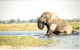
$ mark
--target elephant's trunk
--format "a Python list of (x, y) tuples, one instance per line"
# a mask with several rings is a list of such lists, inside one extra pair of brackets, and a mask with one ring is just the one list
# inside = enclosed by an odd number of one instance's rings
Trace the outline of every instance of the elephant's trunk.
[(46, 24), (40, 20), (38, 22), (38, 27), (39, 29), (43, 29), (44, 28), (44, 24)]

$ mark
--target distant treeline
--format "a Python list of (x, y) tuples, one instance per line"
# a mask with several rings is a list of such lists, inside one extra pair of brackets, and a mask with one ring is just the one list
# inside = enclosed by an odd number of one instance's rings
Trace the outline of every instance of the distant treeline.
[[(16, 19), (18, 20), (12, 19), (4, 21), (0, 21), (0, 24), (5, 24), (18, 23), (37, 23), (40, 17), (39, 17), (36, 19), (24, 20)], [(79, 22), (80, 19), (70, 19), (72, 20), (66, 19), (70, 22)]]
[(4, 21), (5, 20), (1, 21), (0, 20), (0, 24), (6, 24), (17, 23), (37, 23), (40, 17), (36, 18), (38, 19), (33, 19), (27, 20), (15, 19), (17, 20), (13, 19), (12, 19)]

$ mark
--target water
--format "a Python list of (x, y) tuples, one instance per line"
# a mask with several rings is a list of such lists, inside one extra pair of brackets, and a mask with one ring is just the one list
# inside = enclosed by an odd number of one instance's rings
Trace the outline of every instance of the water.
[(36, 49), (79, 49), (80, 47), (79, 48), (80, 42), (79, 43), (80, 39), (79, 41), (80, 36), (79, 38), (79, 32), (75, 32), (71, 35), (57, 35), (49, 37), (43, 35), (47, 34), (46, 33), (45, 28), (44, 31), (0, 31), (0, 36), (15, 36), (13, 35), (18, 36), (32, 36), (39, 39), (47, 40), (49, 40), (47, 41), (52, 40), (57, 42), (55, 43), (50, 44), (45, 47), (42, 47), (44, 46), (33, 48)]
[(25, 36), (23, 35), (30, 36), (31, 36), (35, 34), (35, 35), (40, 34), (45, 34), (44, 31), (0, 31), (0, 36), (4, 36), (9, 35), (7, 36), (12, 35), (22, 35)]
[(46, 29), (45, 28), (43, 29), (45, 34), (46, 34)]

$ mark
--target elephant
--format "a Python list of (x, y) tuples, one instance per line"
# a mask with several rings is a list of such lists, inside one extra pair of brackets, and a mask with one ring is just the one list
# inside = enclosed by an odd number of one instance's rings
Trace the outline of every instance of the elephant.
[(54, 34), (59, 35), (63, 35), (72, 34), (72, 27), (68, 21), (67, 20), (59, 19), (59, 17), (54, 13), (48, 12), (44, 12), (41, 16), (39, 20), (38, 21), (38, 27), (39, 29), (43, 29), (46, 24), (47, 28), (47, 32), (46, 35), (50, 35)]

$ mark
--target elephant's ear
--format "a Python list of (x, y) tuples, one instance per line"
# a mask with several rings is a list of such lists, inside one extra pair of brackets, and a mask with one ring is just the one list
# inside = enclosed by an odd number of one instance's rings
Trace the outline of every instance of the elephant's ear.
[(51, 19), (50, 18), (47, 22), (49, 25), (57, 23), (56, 22), (56, 20)]
[(49, 14), (51, 15), (47, 16), (47, 22), (49, 25), (53, 23), (55, 24), (57, 20), (58, 21), (59, 20), (58, 16), (55, 14)]
[(56, 22), (56, 20), (53, 20), (54, 25)]

